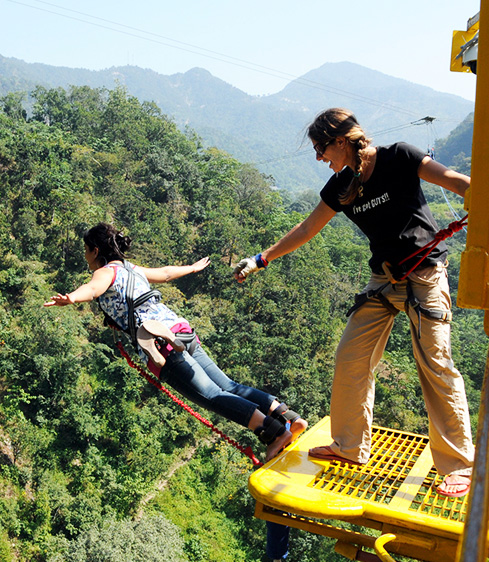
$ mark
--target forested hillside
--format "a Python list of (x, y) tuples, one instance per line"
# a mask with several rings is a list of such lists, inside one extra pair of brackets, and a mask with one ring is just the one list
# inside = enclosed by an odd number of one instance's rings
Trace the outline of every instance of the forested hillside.
[[(329, 107), (347, 107), (355, 113), (365, 130), (377, 145), (388, 144), (401, 140), (414, 144), (425, 150), (440, 138), (445, 138), (474, 108), (473, 103), (465, 99), (410, 82), (349, 62), (326, 63), (287, 84), (281, 91), (271, 95), (251, 96), (214, 76), (205, 69), (199, 68), (168, 76), (134, 66), (114, 67), (98, 71), (77, 68), (57, 67), (0, 56), (0, 96), (19, 91), (31, 91), (37, 84), (49, 88), (77, 86), (104, 87), (110, 89), (122, 84), (129, 93), (141, 101), (150, 99), (183, 130), (188, 126), (197, 131), (205, 146), (218, 146), (242, 162), (250, 162), (263, 173), (273, 176), (278, 187), (296, 195), (309, 188), (318, 193), (327, 176), (323, 167), (314, 160), (303, 143), (304, 130), (319, 112)], [(425, 115), (435, 119), (432, 123), (422, 121)]]
[(448, 166), (454, 167), (465, 174), (470, 175), (470, 166), (472, 150), (472, 144), (474, 121), (474, 114), (470, 113), (458, 127), (456, 127), (448, 137), (439, 140), (436, 144), (436, 158)]
[[(210, 268), (159, 288), (168, 304), (191, 321), (208, 351), (233, 379), (276, 393), (312, 423), (327, 414), (335, 348), (354, 294), (368, 277), (368, 248), (363, 238), (339, 217), (310, 243), (239, 285), (233, 280), (231, 266), (241, 257), (257, 253), (302, 219), (272, 187), (273, 180), (215, 148), (204, 148), (195, 133), (184, 133), (151, 102), (140, 102), (121, 88), (109, 91), (80, 86), (68, 90), (35, 88), (33, 117), (27, 120), (20, 95), (9, 94), (0, 100), (0, 366), (0, 560), (7, 562), (140, 562), (248, 562), (264, 560), (265, 524), (253, 518), (253, 501), (246, 489), (252, 463), (142, 379), (119, 355), (95, 305), (47, 309), (41, 305), (55, 292), (67, 292), (89, 278), (80, 234), (99, 220), (115, 223), (135, 240), (131, 259), (143, 265), (187, 264), (207, 255), (212, 259)], [(407, 321), (400, 314), (378, 377), (375, 422), (391, 427), (426, 433), (427, 420), (410, 348)], [(465, 376), (472, 414), (476, 418), (487, 343), (478, 311), (455, 310), (453, 345), (455, 361)], [(290, 562), (339, 561), (329, 540), (294, 532)], [(237, 441), (254, 449), (263, 460), (263, 448), (250, 432), (209, 413), (208, 417)], [(428, 186), (428, 193), (441, 228), (453, 220), (439, 190)], [(450, 243), (452, 288), (456, 290), (460, 254), (464, 241), (462, 232)]]

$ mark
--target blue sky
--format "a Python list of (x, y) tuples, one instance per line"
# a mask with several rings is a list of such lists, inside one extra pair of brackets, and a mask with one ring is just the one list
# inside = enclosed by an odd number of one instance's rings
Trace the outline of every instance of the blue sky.
[(449, 72), (452, 30), (466, 30), (467, 20), (480, 10), (479, 0), (412, 0), (401, 2), (394, 0), (335, 0), (248, 0), (242, 3), (231, 0), (139, 0), (130, 2), (126, 0), (54, 0), (50, 2), (38, 0), (0, 0), (1, 18), (0, 55), (58, 66), (79, 67), (95, 70), (129, 64), (152, 69), (161, 74), (176, 74), (194, 67), (206, 68), (214, 75), (250, 94), (259, 95), (277, 92), (293, 79), (328, 62), (350, 61), (413, 82), (474, 100), (476, 81), (475, 75)]

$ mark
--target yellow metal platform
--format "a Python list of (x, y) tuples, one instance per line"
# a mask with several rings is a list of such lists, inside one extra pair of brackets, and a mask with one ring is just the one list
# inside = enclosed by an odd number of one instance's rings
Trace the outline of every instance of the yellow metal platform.
[[(341, 542), (371, 548), (378, 536), (392, 533), (396, 537), (384, 547), (391, 552), (421, 560), (441, 562), (455, 560), (457, 545), (463, 529), (467, 498), (447, 498), (437, 494), (435, 488), (441, 481), (434, 468), (427, 437), (374, 426), (371, 458), (365, 466), (356, 466), (336, 461), (322, 461), (308, 456), (308, 448), (331, 443), (330, 421), (327, 416), (292, 444), (280, 455), (252, 474), (249, 480), (250, 493), (258, 501), (255, 516), (335, 538)], [(344, 525), (334, 524), (334, 520), (347, 521), (354, 525), (350, 531)]]

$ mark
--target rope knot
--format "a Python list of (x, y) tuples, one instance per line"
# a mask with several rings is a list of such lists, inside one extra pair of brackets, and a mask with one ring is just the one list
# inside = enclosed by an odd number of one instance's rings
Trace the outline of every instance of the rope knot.
[(457, 232), (463, 229), (467, 224), (466, 220), (468, 215), (462, 219), (453, 222), (449, 224), (447, 228), (442, 229), (435, 234), (435, 240), (439, 242), (444, 240), (452, 236)]
[(449, 224), (448, 229), (451, 229), (452, 233), (453, 234), (461, 230), (466, 226), (467, 226), (467, 221), (468, 215), (465, 216), (465, 217), (457, 221), (455, 221)]

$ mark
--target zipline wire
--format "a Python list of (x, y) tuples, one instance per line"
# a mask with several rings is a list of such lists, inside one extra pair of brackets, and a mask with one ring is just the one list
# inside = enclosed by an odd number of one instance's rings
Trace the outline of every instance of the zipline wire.
[[(248, 61), (177, 40), (158, 34), (75, 10), (70, 9), (42, 0), (30, 0), (43, 4), (106, 23), (111, 25), (100, 24), (56, 11), (17, 0), (6, 0), (13, 3), (49, 13), (112, 31), (188, 52), (251, 70), (286, 80), (291, 81), (307, 86), (347, 97), (402, 114), (415, 116), (414, 112), (395, 105), (379, 101), (374, 99), (320, 83), (315, 81), (293, 75)], [(110, 26), (114, 25), (125, 29), (118, 29)], [(141, 33), (150, 36), (144, 38)], [(174, 44), (166, 43), (171, 40)]]
[[(313, 81), (248, 61), (161, 35), (107, 19), (64, 7), (44, 0), (31, 0), (33, 1), (110, 24), (111, 26), (100, 24), (23, 2), (16, 0), (6, 0), (12, 3), (35, 9), (84, 23), (156, 43), (188, 52), (251, 70), (287, 80), (291, 80), (303, 85), (341, 95), (399, 113), (414, 115), (414, 112), (383, 102)], [(421, 125), (426, 118), (422, 118), (416, 121), (372, 133), (372, 137), (397, 131), (417, 125)], [(256, 165), (286, 160), (303, 156), (309, 153), (308, 149), (299, 151), (280, 157), (257, 162)], [(453, 216), (460, 219), (460, 217), (447, 198), (445, 191), (441, 188), (446, 202)], [(128, 30), (138, 32), (138, 34), (111, 27), (115, 25)], [(176, 44), (164, 43), (161, 39), (175, 43)], [(141, 33), (152, 37), (146, 37), (139, 35)], [(429, 124), (426, 120), (426, 124), (432, 125), (432, 120)]]

